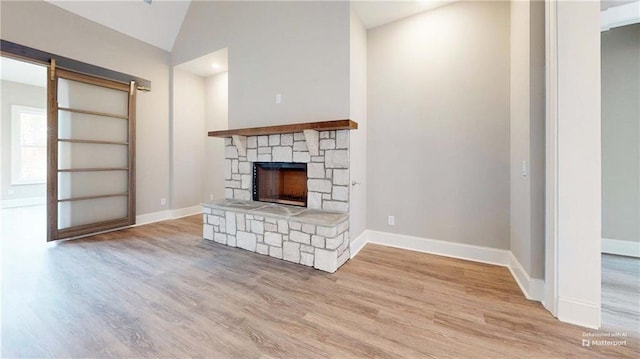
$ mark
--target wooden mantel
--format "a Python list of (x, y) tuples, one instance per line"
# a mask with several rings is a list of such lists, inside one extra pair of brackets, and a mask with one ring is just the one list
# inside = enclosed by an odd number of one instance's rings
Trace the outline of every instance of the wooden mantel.
[(306, 130), (324, 131), (335, 130), (350, 130), (357, 129), (358, 125), (356, 122), (349, 119), (345, 119), (341, 120), (337, 120), (305, 123), (272, 126), (238, 129), (214, 131), (208, 132), (208, 136), (213, 137), (251, 136), (287, 133), (302, 132)]

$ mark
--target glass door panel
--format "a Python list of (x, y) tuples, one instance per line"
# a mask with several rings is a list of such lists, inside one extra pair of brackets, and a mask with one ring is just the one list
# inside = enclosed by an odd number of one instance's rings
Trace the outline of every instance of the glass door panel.
[(58, 152), (59, 170), (72, 170), (92, 168), (127, 168), (128, 164), (128, 155), (127, 146), (95, 143), (69, 142), (60, 139)]
[(113, 194), (126, 194), (128, 191), (128, 175), (127, 171), (96, 171), (92, 172), (60, 172), (58, 175), (58, 200), (73, 198), (96, 196), (101, 196)]
[(67, 111), (58, 111), (59, 135), (59, 139), (81, 139), (95, 141), (118, 142), (126, 145), (128, 141), (128, 122), (126, 119), (71, 112)]
[(64, 201), (58, 203), (58, 229), (65, 229), (102, 222), (120, 219), (127, 216), (127, 196), (115, 196), (111, 197), (97, 198), (84, 200)]
[(128, 88), (124, 91), (88, 83), (60, 78), (58, 82), (58, 108), (70, 109), (79, 111), (96, 112), (106, 114), (112, 116), (128, 117)]

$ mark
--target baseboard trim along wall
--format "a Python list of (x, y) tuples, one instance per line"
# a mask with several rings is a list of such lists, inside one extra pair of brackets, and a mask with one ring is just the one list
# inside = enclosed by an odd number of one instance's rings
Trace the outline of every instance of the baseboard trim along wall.
[(171, 213), (172, 219), (175, 219), (184, 217), (203, 213), (203, 208), (200, 204), (196, 206), (188, 207), (177, 209), (171, 210)]
[(544, 281), (540, 279), (531, 278), (516, 257), (510, 251), (510, 261), (507, 267), (508, 267), (517, 283), (527, 299), (541, 302), (544, 298)]
[(197, 214), (201, 214), (203, 211), (201, 204), (196, 206), (188, 207), (177, 209), (168, 210), (155, 212), (136, 216), (136, 224), (133, 226), (138, 226), (152, 223), (166, 220), (175, 219), (183, 217)]
[(352, 240), (350, 244), (350, 258), (354, 258), (366, 244), (367, 243), (368, 235), (369, 230), (365, 230), (357, 237), (353, 239)]
[(531, 278), (511, 252), (506, 250), (471, 245), (390, 233), (370, 230), (366, 230), (350, 243), (351, 258), (354, 258), (367, 243), (378, 244), (403, 249), (450, 257), (460, 259), (507, 267), (516, 281), (526, 298), (530, 300), (542, 301), (544, 292), (544, 280)]
[(602, 242), (601, 251), (602, 253), (635, 257), (640, 259), (640, 242), (636, 242), (621, 240), (612, 239), (606, 238), (602, 238)]
[(565, 297), (558, 297), (558, 318), (560, 321), (585, 327), (593, 329), (599, 329), (601, 321), (600, 312), (600, 304), (596, 303), (589, 303)]

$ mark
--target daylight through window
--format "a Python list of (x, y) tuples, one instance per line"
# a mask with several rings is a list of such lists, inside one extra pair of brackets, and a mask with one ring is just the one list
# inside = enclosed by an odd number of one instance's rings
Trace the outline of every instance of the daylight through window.
[(24, 184), (45, 183), (46, 179), (47, 144), (47, 131), (46, 114), (45, 109), (32, 107), (12, 105), (12, 184)]

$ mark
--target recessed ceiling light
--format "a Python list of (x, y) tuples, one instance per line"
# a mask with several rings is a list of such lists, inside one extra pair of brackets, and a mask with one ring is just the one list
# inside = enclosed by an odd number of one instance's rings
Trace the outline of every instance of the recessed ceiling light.
[(220, 65), (215, 63), (210, 65), (212, 66), (211, 67), (215, 69), (221, 68), (220, 67)]

